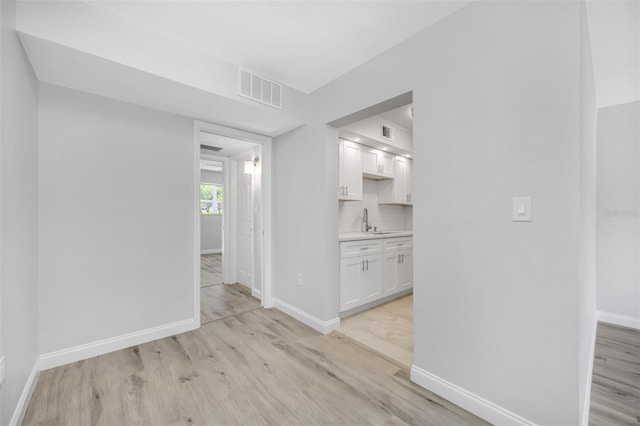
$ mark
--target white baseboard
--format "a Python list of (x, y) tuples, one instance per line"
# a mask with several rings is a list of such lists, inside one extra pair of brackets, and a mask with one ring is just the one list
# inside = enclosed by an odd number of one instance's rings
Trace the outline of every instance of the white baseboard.
[(493, 424), (500, 425), (534, 425), (534, 423), (523, 418), (466, 390), (455, 385), (419, 367), (413, 365), (411, 369), (411, 380), (415, 383), (435, 393), (466, 410)]
[(261, 300), (262, 298), (262, 293), (261, 291), (256, 289), (252, 289), (251, 292), (253, 297), (254, 297)]
[(9, 426), (20, 426), (22, 423), (38, 379), (40, 368), (39, 359), (36, 360), (21, 394), (16, 407), (9, 423)]
[(41, 370), (44, 370), (97, 356), (118, 350), (192, 330), (198, 328), (199, 323), (192, 318), (123, 335), (86, 344), (41, 355), (39, 363)]
[(583, 403), (582, 419), (581, 424), (583, 426), (588, 426), (589, 422), (590, 404), (590, 399), (593, 371), (594, 357), (596, 340), (597, 330), (597, 314), (596, 319), (593, 327), (590, 345), (589, 362), (586, 382), (585, 399)]
[(201, 254), (213, 254), (222, 253), (222, 249), (204, 249), (206, 250), (201, 250)]
[(640, 318), (635, 317), (616, 314), (602, 311), (598, 311), (597, 314), (598, 321), (621, 326), (635, 329), (640, 331)]
[(339, 328), (340, 326), (340, 318), (335, 318), (328, 321), (323, 321), (279, 299), (273, 298), (273, 304), (275, 308), (281, 311), (321, 333), (323, 334), (327, 334)]

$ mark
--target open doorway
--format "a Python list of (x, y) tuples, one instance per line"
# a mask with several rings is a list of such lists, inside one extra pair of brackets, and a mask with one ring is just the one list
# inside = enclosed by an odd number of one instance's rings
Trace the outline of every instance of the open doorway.
[(408, 370), (413, 363), (413, 167), (413, 111), (411, 95), (407, 94), (370, 108), (347, 119), (338, 126), (339, 142), (338, 234), (340, 283), (339, 311), (341, 320), (340, 333)]
[(205, 123), (195, 122), (195, 138), (199, 173), (197, 177), (197, 247), (196, 264), (197, 284), (194, 310), (203, 324), (258, 308), (268, 303), (270, 284), (270, 265), (265, 265), (265, 260), (270, 259), (270, 193), (269, 172), (270, 139), (265, 137)]

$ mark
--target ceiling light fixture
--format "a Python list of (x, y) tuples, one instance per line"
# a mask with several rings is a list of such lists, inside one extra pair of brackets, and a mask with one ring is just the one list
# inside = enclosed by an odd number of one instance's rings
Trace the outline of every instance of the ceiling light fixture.
[(387, 151), (388, 149), (388, 147), (383, 147), (383, 150)]
[(360, 140), (360, 138), (354, 138), (354, 142), (359, 142)]

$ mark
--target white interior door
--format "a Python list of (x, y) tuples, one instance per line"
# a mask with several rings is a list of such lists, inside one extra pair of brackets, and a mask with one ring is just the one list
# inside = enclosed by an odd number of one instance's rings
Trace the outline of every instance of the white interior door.
[(253, 229), (252, 200), (252, 175), (244, 173), (243, 161), (238, 168), (238, 247), (237, 258), (238, 272), (237, 276), (238, 282), (250, 288), (253, 288), (253, 269), (252, 265), (253, 253), (253, 243), (252, 245)]

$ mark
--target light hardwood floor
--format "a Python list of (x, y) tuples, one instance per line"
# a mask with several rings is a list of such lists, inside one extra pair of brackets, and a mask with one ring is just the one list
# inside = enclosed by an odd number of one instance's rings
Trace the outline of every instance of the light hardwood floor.
[(603, 323), (598, 323), (594, 360), (589, 424), (593, 426), (640, 425), (640, 331)]
[(236, 284), (226, 284), (206, 287), (200, 289), (201, 295), (201, 324), (203, 324), (252, 310), (261, 308), (261, 301), (251, 296), (251, 290), (237, 282)]
[(201, 287), (207, 287), (213, 285), (218, 285), (223, 283), (222, 274), (222, 254), (205, 254), (201, 256)]
[(372, 349), (386, 358), (409, 370), (413, 362), (413, 295), (411, 294), (341, 320), (341, 325), (339, 332), (347, 336), (356, 342)]
[(293, 425), (333, 424), (338, 425), (470, 425), (486, 423), (452, 404), (410, 382), (407, 371), (336, 333), (324, 336), (282, 313), (269, 309), (257, 309), (206, 324), (197, 330), (45, 371), (41, 373), (24, 421), (24, 425), (207, 425), (247, 425), (252, 424)]

